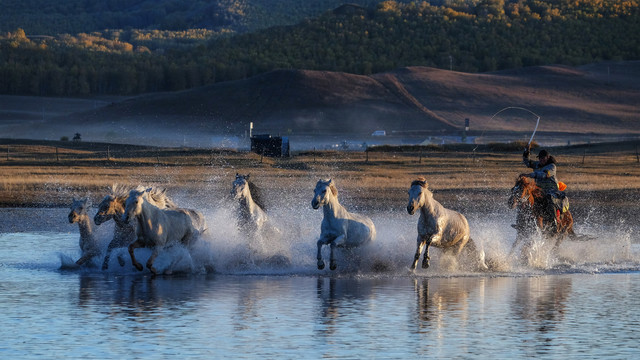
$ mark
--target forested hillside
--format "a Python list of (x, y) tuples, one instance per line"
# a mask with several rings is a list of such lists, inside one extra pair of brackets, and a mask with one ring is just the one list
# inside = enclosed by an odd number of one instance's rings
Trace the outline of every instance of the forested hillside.
[[(262, 31), (230, 36), (219, 36), (224, 30), (192, 30), (178, 31), (148, 30), (110, 30), (84, 34), (41, 37), (18, 29), (0, 36), (0, 93), (11, 94), (62, 96), (80, 96), (96, 94), (117, 94), (124, 95), (160, 91), (175, 91), (223, 81), (242, 79), (279, 68), (339, 71), (365, 75), (387, 71), (404, 66), (428, 66), (467, 72), (482, 72), (544, 64), (578, 65), (606, 60), (640, 60), (640, 11), (637, 0), (444, 0), (441, 6), (423, 2), (404, 3), (393, 1), (385, 1), (371, 8), (348, 4), (293, 26), (273, 27)], [(130, 1), (140, 7), (146, 2)]]
[[(239, 33), (279, 25), (287, 25), (296, 23), (307, 17), (313, 17), (342, 4), (343, 0), (142, 0), (10, 0), (2, 2), (2, 13), (0, 13), (0, 32), (14, 31), (18, 27), (30, 34), (49, 35), (86, 33), (108, 29), (122, 29), (129, 28), (151, 30), (168, 30), (179, 31), (196, 28), (228, 33)], [(374, 0), (351, 0), (350, 3), (369, 6), (379, 2)]]

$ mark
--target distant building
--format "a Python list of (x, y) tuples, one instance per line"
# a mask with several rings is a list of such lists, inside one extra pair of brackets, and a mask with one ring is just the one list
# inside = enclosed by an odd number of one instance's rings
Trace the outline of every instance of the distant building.
[(258, 154), (270, 157), (289, 157), (290, 155), (289, 137), (272, 136), (268, 134), (264, 134), (262, 135), (256, 135), (251, 137), (251, 151)]

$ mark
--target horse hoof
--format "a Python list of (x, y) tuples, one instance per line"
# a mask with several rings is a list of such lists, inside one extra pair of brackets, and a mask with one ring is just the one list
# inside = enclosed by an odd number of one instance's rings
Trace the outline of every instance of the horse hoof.
[(138, 271), (142, 271), (143, 270), (143, 266), (140, 264), (134, 264), (134, 266)]
[(332, 271), (336, 269), (337, 268), (337, 264), (335, 263), (331, 263), (330, 266), (330, 270), (332, 270)]
[(323, 270), (325, 266), (324, 262), (321, 260), (319, 260), (317, 264), (317, 268), (320, 270)]
[(422, 268), (425, 269), (429, 268), (430, 264), (429, 261), (424, 262), (423, 260), (422, 264)]
[(108, 269), (108, 265), (106, 264), (105, 263), (102, 267), (103, 272), (104, 271)]
[(117, 258), (119, 265), (120, 263), (120, 265), (122, 268), (125, 264), (125, 260), (123, 258), (119, 257)]

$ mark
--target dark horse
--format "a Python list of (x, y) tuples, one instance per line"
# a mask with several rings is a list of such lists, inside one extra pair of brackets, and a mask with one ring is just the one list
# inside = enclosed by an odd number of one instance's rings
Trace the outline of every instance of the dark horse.
[(518, 209), (515, 227), (517, 234), (516, 240), (513, 245), (511, 251), (512, 252), (521, 241), (539, 230), (545, 239), (555, 240), (554, 251), (556, 251), (560, 244), (567, 236), (574, 237), (575, 235), (573, 228), (573, 218), (569, 210), (562, 213), (556, 209), (550, 198), (546, 196), (542, 189), (536, 185), (535, 180), (524, 176), (520, 176), (511, 190), (511, 195), (508, 202), (509, 207)]

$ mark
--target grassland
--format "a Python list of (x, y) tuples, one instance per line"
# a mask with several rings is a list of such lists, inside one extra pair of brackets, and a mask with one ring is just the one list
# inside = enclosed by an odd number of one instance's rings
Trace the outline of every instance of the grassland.
[[(284, 199), (306, 205), (318, 178), (332, 178), (337, 182), (342, 203), (351, 208), (374, 210), (405, 209), (406, 192), (411, 181), (418, 176), (426, 177), (437, 199), (446, 206), (459, 210), (490, 213), (497, 208), (504, 210), (509, 192), (518, 174), (528, 171), (522, 164), (520, 147), (483, 146), (476, 148), (467, 146), (398, 148), (392, 147), (373, 149), (367, 152), (343, 152), (325, 151), (294, 154), (291, 158), (263, 158), (253, 153), (224, 150), (166, 148), (88, 143), (0, 140), (0, 207), (67, 207), (73, 197), (87, 196), (95, 203), (99, 202), (113, 183), (157, 185), (168, 188), (169, 193), (196, 206), (212, 206), (229, 193), (235, 173), (250, 173), (253, 180), (262, 190), (266, 203), (275, 203)], [(560, 162), (558, 176), (567, 185), (575, 218), (600, 214), (607, 217), (620, 217), (635, 221), (640, 195), (640, 164), (638, 154), (638, 141), (554, 148), (550, 149)]]

